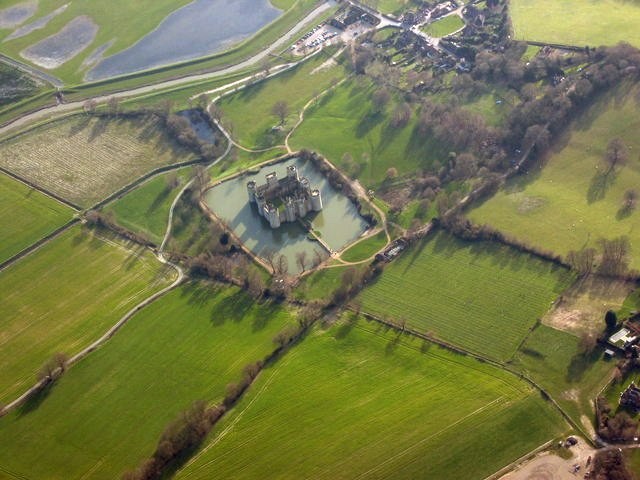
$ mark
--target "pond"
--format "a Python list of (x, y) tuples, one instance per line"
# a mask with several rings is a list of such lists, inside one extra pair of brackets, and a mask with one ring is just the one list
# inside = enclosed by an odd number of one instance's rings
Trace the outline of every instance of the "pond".
[(216, 132), (212, 127), (203, 111), (196, 109), (190, 109), (177, 112), (178, 115), (188, 120), (191, 127), (200, 141), (211, 144), (216, 144), (217, 142)]
[(97, 80), (139, 71), (205, 56), (226, 49), (232, 44), (250, 36), (282, 14), (280, 10), (272, 6), (269, 0), (196, 0), (168, 15), (157, 28), (131, 47), (103, 60), (85, 76), (87, 80)]
[(317, 250), (324, 259), (329, 254), (317, 241), (309, 239), (305, 230), (299, 223), (283, 223), (278, 229), (271, 229), (268, 222), (258, 214), (256, 205), (249, 202), (246, 183), (253, 179), (259, 184), (265, 183), (265, 175), (275, 171), (280, 179), (286, 176), (286, 168), (290, 165), (296, 165), (301, 176), (307, 177), (312, 187), (320, 190), (322, 197), (323, 211), (306, 216), (311, 222), (313, 227), (332, 250), (339, 251), (354, 241), (366, 231), (368, 224), (359, 214), (354, 204), (344, 195), (331, 186), (323, 174), (310, 163), (297, 158), (293, 158), (274, 165), (266, 166), (257, 173), (246, 174), (224, 182), (208, 190), (205, 195), (205, 203), (218, 217), (224, 220), (246, 247), (259, 256), (270, 249), (284, 255), (288, 259), (289, 272), (299, 274), (300, 270), (296, 262), (296, 253), (306, 250), (310, 264)]

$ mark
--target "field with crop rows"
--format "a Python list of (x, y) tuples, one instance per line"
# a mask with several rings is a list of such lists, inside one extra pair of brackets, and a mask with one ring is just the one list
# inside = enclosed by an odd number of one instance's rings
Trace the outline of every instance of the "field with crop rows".
[(73, 211), (68, 207), (53, 199), (3, 174), (0, 174), (0, 224), (2, 228), (0, 232), (0, 262), (6, 260), (65, 223), (72, 218)]
[[(629, 237), (631, 245), (631, 267), (640, 269), (640, 209), (626, 211), (622, 208), (625, 192), (638, 189), (640, 184), (640, 138), (637, 134), (640, 124), (640, 111), (637, 106), (637, 96), (640, 91), (640, 86), (623, 85), (619, 90), (600, 99), (569, 128), (565, 137), (560, 139), (550, 158), (544, 165), (527, 174), (515, 178), (500, 192), (470, 213), (469, 217), (476, 222), (488, 224), (508, 234), (542, 248), (564, 255), (570, 250), (596, 246), (600, 238), (613, 238), (624, 235)], [(602, 160), (609, 141), (615, 138), (621, 138), (630, 151), (627, 165), (609, 173)]]
[(275, 478), (355, 479), (384, 478), (482, 479), (538, 445), (552, 438), (565, 428), (557, 414), (523, 382), (505, 372), (439, 348), (362, 321), (349, 320), (325, 330), (316, 330), (275, 366), (264, 371), (249, 393), (213, 432), (209, 442), (178, 475), (176, 479), (209, 479), (213, 476), (241, 479), (259, 478), (265, 471)]
[(520, 40), (536, 41), (595, 47), (603, 45), (615, 45), (622, 40), (640, 47), (640, 31), (636, 28), (640, 21), (640, 4), (634, 1), (614, 0), (595, 0), (587, 2), (580, 0), (512, 0), (509, 5), (515, 37)]
[(286, 324), (294, 321), (294, 315), (283, 308), (272, 304), (258, 305), (236, 288), (201, 283), (186, 285), (168, 294), (140, 312), (106, 345), (69, 370), (41, 404), (26, 415), (24, 410), (0, 419), (0, 473), (5, 469), (32, 478), (98, 479), (113, 480), (135, 467), (152, 452), (165, 426), (196, 400), (219, 401), (224, 396), (227, 383), (239, 380), (245, 365), (261, 359), (273, 349), (272, 337)]
[(89, 207), (154, 168), (193, 159), (195, 155), (171, 142), (161, 128), (158, 120), (151, 117), (145, 118), (111, 120), (86, 116), (75, 116), (68, 119), (56, 121), (4, 142), (0, 143), (0, 165), (18, 175), (83, 207)]
[(125, 313), (139, 302), (167, 284), (172, 277), (148, 251), (135, 251), (112, 239), (93, 234), (79, 227), (75, 227), (0, 273), (0, 310), (3, 314), (0, 336), (0, 402), (11, 400), (35, 383), (37, 370), (55, 353), (61, 352), (71, 356), (98, 338)]
[(571, 276), (568, 272), (508, 248), (482, 242), (466, 243), (441, 233), (411, 248), (390, 264), (379, 279), (359, 295), (363, 310), (381, 317), (387, 317), (396, 321), (406, 321), (407, 325), (451, 343), (499, 360), (510, 358), (529, 330), (546, 311), (559, 294), (568, 286)]

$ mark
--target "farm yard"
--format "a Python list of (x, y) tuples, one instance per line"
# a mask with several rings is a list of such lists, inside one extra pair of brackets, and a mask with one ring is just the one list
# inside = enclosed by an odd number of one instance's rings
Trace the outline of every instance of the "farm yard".
[(193, 160), (196, 156), (191, 152), (174, 144), (164, 132), (158, 120), (152, 117), (113, 120), (79, 115), (56, 121), (0, 143), (0, 166), (82, 207), (89, 207), (144, 174), (158, 167)]
[(579, 0), (510, 0), (510, 10), (516, 39), (535, 41), (597, 47), (603, 45), (614, 45), (621, 41), (625, 41), (637, 47), (640, 46), (640, 33), (636, 27), (640, 19), (640, 6), (637, 2), (620, 0), (598, 0), (587, 2)]
[(566, 426), (541, 398), (516, 377), (481, 363), (382, 328), (348, 316), (328, 329), (317, 329), (275, 366), (264, 371), (252, 391), (214, 431), (208, 442), (178, 474), (177, 479), (209, 479), (213, 474), (228, 478), (247, 479), (260, 477), (265, 471), (278, 478), (403, 478), (481, 479), (565, 430)]
[[(625, 192), (636, 189), (640, 183), (640, 139), (636, 134), (640, 124), (640, 116), (636, 101), (640, 86), (625, 85), (614, 93), (605, 95), (569, 128), (564, 138), (559, 140), (544, 165), (516, 178), (507, 184), (505, 188), (483, 204), (468, 213), (469, 218), (475, 222), (488, 224), (509, 235), (560, 255), (586, 247), (598, 247), (598, 240), (602, 238), (612, 239), (621, 236), (628, 236), (631, 244), (630, 268), (640, 269), (640, 238), (637, 233), (640, 226), (640, 211), (623, 209)], [(630, 151), (628, 162), (609, 172), (603, 161), (608, 142), (619, 137)]]
[(514, 358), (513, 367), (534, 379), (569, 413), (578, 424), (588, 431), (592, 422), (593, 400), (609, 380), (615, 366), (615, 362), (602, 360), (603, 348), (598, 346), (592, 353), (585, 353), (578, 337), (541, 324), (527, 338)]
[(38, 370), (54, 354), (63, 353), (70, 357), (98, 338), (123, 315), (141, 301), (168, 284), (175, 274), (166, 271), (148, 251), (136, 249), (110, 237), (92, 233), (80, 227), (73, 227), (35, 252), (0, 273), (0, 309), (3, 313), (3, 327), (0, 333), (0, 364), (0, 402), (11, 400), (35, 383)]
[(364, 290), (358, 298), (364, 311), (395, 322), (405, 322), (408, 326), (447, 342), (498, 360), (506, 361), (515, 353), (518, 346), (560, 293), (571, 283), (572, 273), (509, 248), (487, 243), (465, 243), (443, 233), (439, 233), (408, 250), (386, 268), (384, 273), (375, 283)]
[(3, 174), (0, 174), (0, 223), (3, 227), (0, 236), (0, 262), (4, 261), (11, 257), (61, 226), (72, 218), (73, 211), (68, 207), (30, 187)]
[(113, 479), (134, 468), (153, 450), (166, 424), (196, 400), (216, 402), (222, 399), (227, 384), (240, 379), (244, 366), (261, 359), (273, 349), (272, 337), (286, 325), (295, 320), (295, 313), (272, 304), (258, 305), (236, 288), (204, 283), (191, 283), (171, 292), (137, 314), (112, 341), (66, 373), (38, 406), (25, 407), (0, 420), (0, 472), (9, 471), (28, 478)]

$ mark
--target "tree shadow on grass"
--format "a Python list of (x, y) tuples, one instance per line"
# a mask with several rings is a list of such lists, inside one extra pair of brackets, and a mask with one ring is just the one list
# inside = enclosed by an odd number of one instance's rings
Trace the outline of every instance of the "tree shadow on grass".
[(617, 177), (617, 173), (612, 171), (608, 171), (606, 172), (596, 172), (590, 183), (587, 193), (587, 200), (589, 204), (599, 201), (604, 199), (608, 190), (614, 185)]
[(162, 205), (162, 204), (167, 198), (174, 190), (167, 185), (158, 193), (152, 202), (147, 209), (145, 213), (149, 214), (153, 212)]
[(357, 324), (358, 317), (355, 313), (351, 312), (346, 315), (344, 315), (343, 320), (340, 325), (336, 330), (334, 337), (335, 339), (340, 340), (346, 338)]
[(382, 113), (379, 112), (367, 111), (357, 124), (355, 134), (357, 138), (362, 138), (383, 121), (385, 117)]
[(566, 378), (567, 383), (575, 383), (580, 382), (583, 377), (588, 370), (602, 357), (604, 349), (601, 347), (597, 347), (590, 353), (578, 353), (572, 357), (570, 364), (567, 366)]
[(47, 384), (41, 388), (32, 393), (27, 399), (19, 408), (17, 412), (19, 416), (24, 416), (38, 409), (41, 405), (51, 393), (56, 382), (52, 381)]
[(89, 134), (88, 141), (89, 143), (93, 143), (94, 141), (105, 133), (110, 120), (101, 118), (94, 122), (94, 123)]
[(86, 129), (89, 125), (92, 119), (91, 115), (84, 115), (79, 118), (77, 122), (71, 124), (67, 137), (72, 137), (80, 133)]
[(222, 326), (228, 320), (234, 322), (239, 322), (244, 319), (246, 315), (252, 307), (252, 302), (246, 294), (240, 290), (230, 295), (229, 295), (217, 302), (215, 304), (211, 310), (210, 319), (213, 326)]

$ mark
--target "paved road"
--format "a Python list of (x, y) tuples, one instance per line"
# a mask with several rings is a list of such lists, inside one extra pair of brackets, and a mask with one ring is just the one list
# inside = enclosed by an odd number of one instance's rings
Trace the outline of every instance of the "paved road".
[[(243, 70), (260, 62), (271, 54), (285, 45), (303, 29), (315, 17), (335, 5), (334, 0), (329, 0), (323, 3), (301, 20), (288, 32), (265, 49), (248, 59), (237, 64), (207, 73), (191, 75), (176, 79), (164, 81), (156, 84), (140, 87), (107, 95), (93, 97), (98, 103), (103, 102), (112, 97), (123, 98), (137, 96), (196, 81), (212, 79), (223, 76)], [(84, 104), (84, 100), (49, 107), (23, 116), (0, 128), (0, 136), (5, 134), (12, 130), (22, 127), (38, 120), (42, 120), (81, 109)]]

